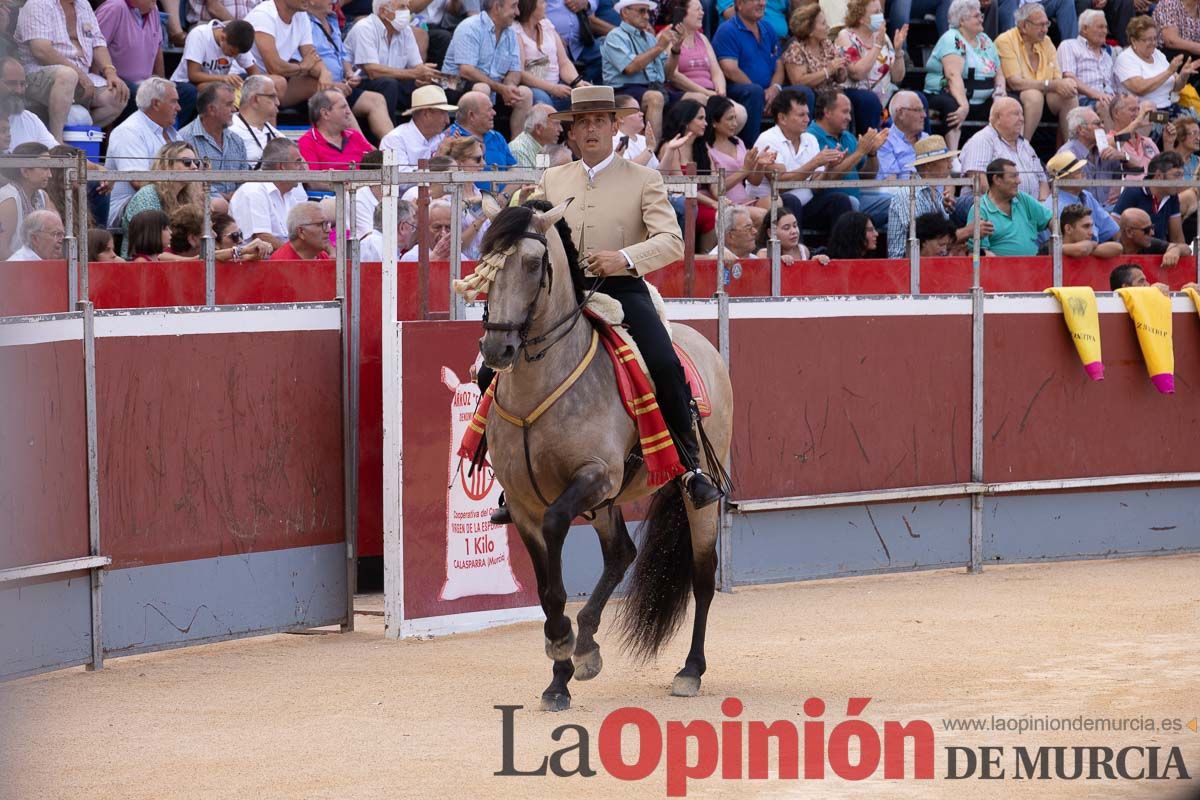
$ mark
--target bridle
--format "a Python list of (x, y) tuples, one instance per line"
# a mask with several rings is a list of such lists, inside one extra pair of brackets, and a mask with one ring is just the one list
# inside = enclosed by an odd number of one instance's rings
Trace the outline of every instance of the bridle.
[[(535, 293), (528, 306), (524, 320), (520, 322), (493, 322), (489, 320), (488, 313), (485, 308), (482, 326), (485, 331), (516, 332), (521, 340), (517, 350), (523, 353), (527, 363), (539, 361), (549, 352), (551, 348), (570, 333), (581, 316), (588, 302), (602, 285), (604, 278), (598, 279), (579, 304), (538, 336), (530, 338), (529, 332), (542, 291), (549, 295), (553, 286), (553, 272), (550, 268), (549, 252), (547, 239), (544, 235), (530, 231), (519, 233), (517, 239), (529, 239), (539, 242), (543, 248), (540, 270), (539, 290)], [(544, 344), (543, 348), (535, 354), (532, 349)]]

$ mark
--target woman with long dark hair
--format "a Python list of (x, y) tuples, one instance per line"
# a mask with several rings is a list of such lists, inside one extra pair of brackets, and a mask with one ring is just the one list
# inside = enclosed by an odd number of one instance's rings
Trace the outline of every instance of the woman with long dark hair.
[[(697, 174), (711, 174), (712, 166), (705, 137), (707, 119), (705, 107), (696, 101), (684, 99), (671, 106), (664, 119), (662, 143), (659, 150), (660, 172), (664, 175), (680, 175), (688, 165), (693, 165)], [(698, 249), (707, 253), (715, 244), (715, 234), (717, 201), (707, 186), (702, 186), (697, 193), (698, 202), (696, 228), (700, 238)], [(671, 201), (681, 219), (684, 207), (683, 194), (672, 194)]]
[[(706, 103), (706, 115), (708, 123), (704, 135), (712, 170), (726, 169), (725, 196), (729, 202), (748, 207), (753, 221), (757, 226), (768, 212), (770, 199), (764, 195), (768, 187), (763, 182), (764, 172), (775, 159), (774, 151), (762, 156), (757, 148), (746, 149), (745, 144), (735, 135), (745, 121), (740, 116), (737, 104), (725, 97), (714, 94)], [(757, 187), (762, 183), (763, 197), (752, 196), (751, 186)]]
[(826, 254), (832, 259), (854, 259), (873, 258), (878, 240), (878, 234), (869, 216), (861, 212), (851, 212), (841, 216), (835, 223), (830, 233)]

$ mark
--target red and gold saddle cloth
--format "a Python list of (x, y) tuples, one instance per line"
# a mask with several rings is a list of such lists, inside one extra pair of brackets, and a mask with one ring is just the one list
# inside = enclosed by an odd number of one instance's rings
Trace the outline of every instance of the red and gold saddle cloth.
[[(655, 398), (652, 384), (641, 364), (638, 355), (619, 331), (588, 312), (588, 316), (613, 364), (619, 395), (627, 413), (637, 426), (642, 454), (648, 473), (650, 486), (662, 485), (684, 471), (668, 429)], [(463, 458), (472, 459), (486, 430), (487, 420), (501, 376), (496, 376), (481, 400), (465, 433), (458, 452)], [(686, 377), (701, 416), (710, 416), (711, 410), (707, 389), (692, 359), (676, 344), (675, 350), (684, 368)]]

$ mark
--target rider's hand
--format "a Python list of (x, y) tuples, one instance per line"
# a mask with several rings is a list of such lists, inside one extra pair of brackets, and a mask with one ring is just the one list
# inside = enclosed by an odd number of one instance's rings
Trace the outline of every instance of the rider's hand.
[(628, 274), (629, 264), (624, 254), (619, 251), (598, 251), (586, 254), (583, 259), (585, 271), (596, 276), (620, 276)]

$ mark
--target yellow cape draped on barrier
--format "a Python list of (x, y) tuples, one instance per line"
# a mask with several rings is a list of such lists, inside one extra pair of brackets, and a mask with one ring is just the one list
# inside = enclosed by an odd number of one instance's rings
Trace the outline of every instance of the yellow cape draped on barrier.
[(1183, 290), (1192, 300), (1197, 309), (1200, 313), (1200, 293), (1194, 288), (1188, 287)]
[(1174, 393), (1174, 361), (1172, 335), (1172, 315), (1170, 298), (1154, 287), (1128, 287), (1119, 289), (1117, 293), (1122, 299), (1135, 325), (1135, 329), (1151, 380), (1161, 393)]
[(1086, 287), (1053, 287), (1045, 289), (1045, 293), (1051, 294), (1057, 298), (1061, 305), (1067, 327), (1088, 376), (1094, 380), (1104, 380), (1104, 368), (1101, 357), (1101, 345), (1099, 319), (1094, 289)]

